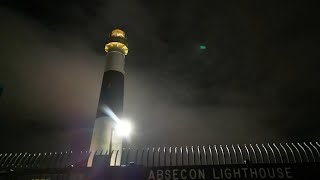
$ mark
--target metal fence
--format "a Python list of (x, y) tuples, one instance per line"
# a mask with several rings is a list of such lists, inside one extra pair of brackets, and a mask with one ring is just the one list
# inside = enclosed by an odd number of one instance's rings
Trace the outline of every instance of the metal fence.
[[(82, 167), (87, 167), (88, 158), (93, 157), (93, 166), (97, 165), (114, 166), (117, 164), (121, 166), (129, 166), (130, 164), (141, 165), (145, 167), (174, 166), (216, 165), (233, 164), (246, 164), (283, 163), (297, 163), (320, 162), (320, 144), (317, 142), (304, 142), (302, 143), (268, 143), (264, 144), (224, 145), (177, 147), (156, 147), (137, 149), (124, 148), (124, 149), (111, 152), (90, 152), (86, 151), (74, 152), (70, 151), (66, 152), (34, 153), (4, 153), (0, 154), (0, 168), (13, 168), (17, 169), (22, 168), (34, 169), (53, 168)], [(121, 159), (117, 157), (121, 154)]]

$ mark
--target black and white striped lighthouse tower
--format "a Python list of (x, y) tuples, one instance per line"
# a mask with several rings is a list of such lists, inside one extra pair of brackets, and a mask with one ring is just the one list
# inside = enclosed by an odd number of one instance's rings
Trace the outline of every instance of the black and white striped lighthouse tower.
[[(114, 29), (109, 36), (109, 37), (105, 46), (105, 52), (107, 53), (106, 60), (105, 70), (102, 83), (98, 107), (90, 148), (90, 152), (108, 152), (120, 150), (119, 158), (121, 156), (122, 144), (122, 138), (115, 133), (114, 134), (114, 129), (116, 122), (114, 118), (121, 118), (123, 111), (124, 87), (124, 75), (125, 57), (128, 53), (128, 46), (125, 32), (119, 29)], [(89, 159), (88, 165), (91, 166), (92, 160)]]

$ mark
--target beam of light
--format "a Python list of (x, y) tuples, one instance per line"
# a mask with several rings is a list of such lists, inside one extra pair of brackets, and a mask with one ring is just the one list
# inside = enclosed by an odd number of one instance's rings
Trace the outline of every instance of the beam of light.
[(120, 120), (114, 112), (106, 105), (104, 105), (103, 107), (102, 105), (102, 110), (117, 123), (120, 121)]

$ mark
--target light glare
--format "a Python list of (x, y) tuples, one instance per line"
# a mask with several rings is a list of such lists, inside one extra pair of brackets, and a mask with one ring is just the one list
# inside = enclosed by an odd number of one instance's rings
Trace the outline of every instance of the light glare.
[(132, 130), (132, 126), (131, 125), (128, 121), (121, 120), (117, 122), (115, 128), (115, 133), (120, 136), (123, 137), (128, 137), (130, 134)]

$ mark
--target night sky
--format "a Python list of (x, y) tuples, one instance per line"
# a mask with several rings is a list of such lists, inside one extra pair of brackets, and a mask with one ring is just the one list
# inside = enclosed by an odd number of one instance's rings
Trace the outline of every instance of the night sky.
[[(240, 143), (254, 143), (319, 140), (320, 134), (319, 39), (319, 12), (317, 6), (307, 1), (232, 1), (174, 0), (169, 1), (131, 0), (67, 0), (63, 1), (21, 0), (2, 0), (0, 8), (0, 87), (4, 87), (0, 100), (0, 151), (47, 151), (88, 149), (90, 142), (104, 69), (105, 55), (104, 46), (108, 33), (115, 28), (122, 28), (127, 32), (129, 44), (129, 54), (126, 59), (125, 102), (125, 117), (130, 118), (134, 126), (134, 135), (126, 142), (127, 146), (141, 147), (221, 144)], [(206, 46), (206, 50), (199, 47)]]

